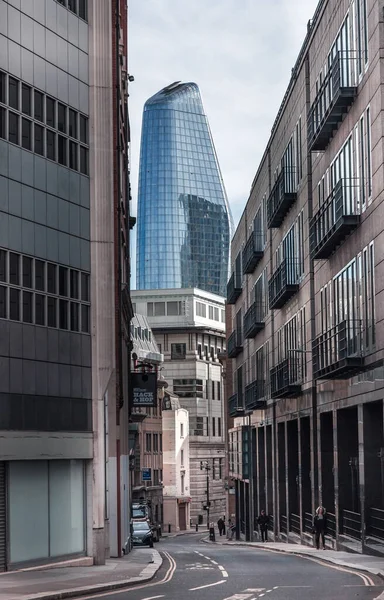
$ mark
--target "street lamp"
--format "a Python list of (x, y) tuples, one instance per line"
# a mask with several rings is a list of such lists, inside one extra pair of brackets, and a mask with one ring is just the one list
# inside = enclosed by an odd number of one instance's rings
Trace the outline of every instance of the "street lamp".
[(209, 487), (209, 470), (210, 472), (211, 468), (209, 465), (208, 461), (200, 461), (200, 470), (205, 470), (206, 472), (206, 486), (207, 484), (206, 493), (206, 497), (207, 523), (207, 528), (209, 531), (210, 523), (209, 517), (210, 513), (210, 508)]

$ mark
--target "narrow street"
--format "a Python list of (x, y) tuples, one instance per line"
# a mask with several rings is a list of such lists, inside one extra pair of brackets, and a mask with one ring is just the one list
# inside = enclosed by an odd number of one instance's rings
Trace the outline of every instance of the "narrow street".
[(375, 585), (368, 585), (365, 578), (341, 568), (310, 560), (275, 552), (243, 547), (234, 547), (203, 543), (198, 535), (187, 535), (163, 540), (155, 547), (162, 553), (164, 562), (155, 579), (150, 583), (123, 591), (104, 594), (100, 596), (87, 596), (87, 598), (106, 597), (110, 600), (253, 600), (267, 596), (271, 600), (296, 600), (310, 598), (314, 600), (354, 600), (375, 600), (384, 591), (384, 582), (377, 578), (369, 578)]

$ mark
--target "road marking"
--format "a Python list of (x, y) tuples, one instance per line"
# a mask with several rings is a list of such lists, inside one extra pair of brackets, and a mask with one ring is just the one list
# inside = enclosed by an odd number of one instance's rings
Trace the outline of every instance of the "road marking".
[(212, 559), (210, 559), (211, 563), (217, 565), (218, 565), (218, 563)]
[(158, 595), (156, 596), (148, 597), (141, 600), (153, 600), (164, 597), (164, 595)]
[(202, 589), (218, 585), (225, 583), (227, 582), (225, 580), (221, 580), (219, 581), (214, 583), (208, 584), (193, 588), (190, 588), (189, 591), (193, 591)]
[[(256, 593), (263, 592), (265, 588), (248, 588), (244, 591), (247, 592)], [(277, 589), (277, 586), (276, 588), (273, 589)]]
[(224, 570), (223, 569), (222, 574), (224, 578), (228, 578), (228, 573)]

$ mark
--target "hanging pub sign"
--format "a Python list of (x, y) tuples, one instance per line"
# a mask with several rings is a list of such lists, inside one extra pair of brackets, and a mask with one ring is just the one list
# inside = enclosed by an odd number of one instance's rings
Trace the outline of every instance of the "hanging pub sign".
[(157, 377), (156, 373), (131, 373), (132, 389), (132, 406), (137, 407), (157, 407)]

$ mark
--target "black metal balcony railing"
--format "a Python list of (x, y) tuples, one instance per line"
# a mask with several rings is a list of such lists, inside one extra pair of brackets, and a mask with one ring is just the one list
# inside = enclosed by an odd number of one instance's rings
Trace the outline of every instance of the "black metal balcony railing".
[(362, 324), (362, 320), (345, 320), (316, 337), (313, 344), (313, 373), (315, 379), (340, 379), (347, 378), (362, 371), (364, 366), (363, 345)]
[(343, 119), (349, 108), (353, 102), (357, 92), (357, 72), (356, 65), (357, 53), (349, 51), (338, 51), (335, 56), (329, 67), (328, 71), (317, 93), (308, 115), (308, 146), (311, 151), (324, 151), (332, 137), (334, 132)]
[(336, 538), (336, 518), (335, 514), (328, 512), (327, 513), (327, 534), (333, 538)]
[(288, 519), (286, 515), (280, 515), (280, 532), (283, 533), (287, 534), (288, 532)]
[(304, 532), (311, 534), (312, 534), (313, 530), (313, 517), (311, 513), (305, 512), (304, 515)]
[(273, 399), (296, 396), (301, 394), (302, 374), (302, 363), (303, 357), (298, 353), (292, 351), (290, 357), (285, 359), (270, 370), (271, 392), (271, 398)]
[(274, 272), (269, 281), (269, 309), (280, 309), (299, 289), (298, 262), (296, 259), (291, 259), (285, 258), (280, 264)]
[(241, 353), (243, 349), (242, 340), (241, 330), (235, 329), (229, 337), (228, 339), (227, 348), (228, 358), (235, 358)]
[(289, 526), (290, 524), (290, 530), (300, 536), (301, 534), (301, 525), (300, 516), (294, 513), (290, 513)]
[(345, 180), (341, 179), (335, 186), (329, 196), (312, 219), (310, 226), (310, 236), (311, 254), (314, 259), (326, 259), (335, 251), (337, 247), (353, 230), (357, 228), (360, 222), (360, 209), (358, 201), (359, 180)]
[(372, 507), (367, 508), (367, 535), (384, 541), (384, 510)]
[(267, 222), (268, 228), (278, 228), (282, 223), (286, 214), (296, 200), (297, 191), (296, 172), (296, 168), (283, 167), (273, 187), (267, 202)]
[(266, 386), (264, 380), (255, 380), (250, 384), (246, 386), (245, 391), (245, 406), (246, 410), (254, 410), (264, 408), (266, 404)]
[(248, 339), (255, 337), (257, 333), (261, 331), (264, 327), (264, 315), (263, 306), (261, 302), (254, 302), (250, 307), (246, 313), (244, 317), (243, 327), (244, 331), (244, 337)]
[(241, 277), (237, 274), (233, 273), (229, 280), (227, 284), (227, 304), (235, 304), (237, 300), (240, 296), (242, 291), (242, 286)]
[(243, 250), (242, 254), (243, 274), (251, 274), (263, 256), (264, 252), (264, 237), (262, 233), (253, 231), (249, 237), (247, 241)]
[(234, 418), (235, 417), (244, 415), (244, 397), (242, 396), (238, 399), (238, 394), (233, 394), (228, 400), (228, 412), (229, 416)]
[(362, 531), (361, 514), (351, 511), (343, 509), (341, 512), (341, 533), (346, 536), (356, 539), (360, 540), (362, 535)]

